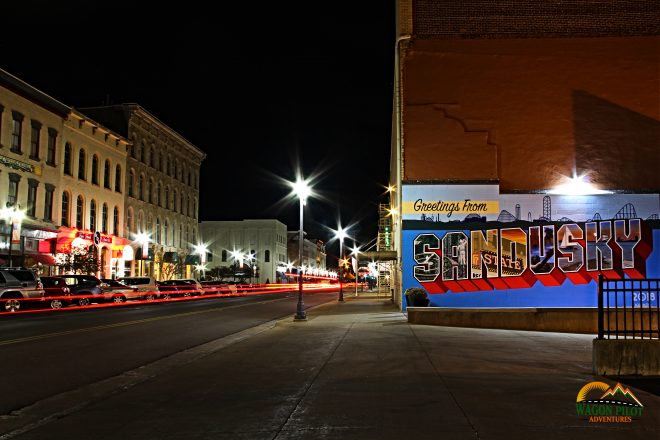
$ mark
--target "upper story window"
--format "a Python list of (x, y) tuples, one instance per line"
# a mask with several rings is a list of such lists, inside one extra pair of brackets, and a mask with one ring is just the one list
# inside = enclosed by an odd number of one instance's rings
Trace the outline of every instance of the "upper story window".
[(138, 180), (138, 186), (137, 188), (138, 192), (138, 196), (140, 200), (144, 200), (144, 176), (141, 174), (140, 173)]
[(48, 128), (48, 135), (47, 152), (46, 163), (49, 165), (56, 166), (56, 146), (58, 131), (52, 128)]
[(39, 183), (36, 179), (28, 178), (28, 193), (27, 206), (27, 210), (26, 214), (33, 218), (36, 216), (36, 210), (37, 188)]
[(71, 145), (68, 141), (65, 145), (64, 152), (64, 173), (67, 175), (72, 176), (72, 147)]
[(76, 228), (81, 229), (83, 229), (83, 225), (84, 219), (83, 214), (84, 216), (84, 201), (82, 195), (77, 196), (76, 217)]
[(102, 224), (101, 231), (105, 234), (107, 234), (108, 230), (108, 207), (106, 203), (104, 203), (102, 209)]
[(90, 205), (90, 216), (89, 227), (92, 232), (96, 231), (97, 227), (97, 207), (96, 202), (95, 200), (91, 200)]
[(142, 163), (146, 163), (145, 160), (145, 152), (146, 148), (144, 144), (145, 143), (142, 143), (140, 149), (140, 160)]
[(41, 123), (32, 119), (31, 124), (31, 128), (30, 151), (29, 158), (35, 160), (40, 160), (40, 143)]
[(93, 155), (92, 162), (92, 174), (91, 178), (92, 184), (98, 185), (99, 183), (98, 172), (99, 174), (99, 160), (97, 155)]
[(264, 262), (270, 262), (270, 252), (269, 250), (265, 250), (264, 257)]
[(118, 235), (119, 229), (119, 210), (117, 206), (114, 207), (113, 220), (113, 233), (114, 235)]
[(10, 207), (15, 206), (18, 202), (18, 192), (19, 184), (21, 177), (19, 174), (13, 173), (8, 173), (9, 181), (7, 200), (7, 206)]
[(225, 250), (223, 249), (221, 254), (221, 258), (222, 262), (226, 262), (227, 260), (227, 250)]
[(122, 176), (121, 167), (119, 164), (116, 167), (115, 180), (115, 191), (119, 193), (121, 193), (121, 186)]
[(62, 193), (62, 199), (61, 224), (68, 227), (70, 224), (70, 194), (66, 191)]
[(133, 170), (130, 170), (129, 176), (128, 187), (128, 195), (132, 197), (134, 197), (134, 186), (135, 174)]
[(153, 195), (154, 181), (152, 177), (151, 179), (149, 179), (147, 194), (147, 201), (150, 203), (152, 203), (153, 199)]
[(12, 132), (10, 150), (15, 153), (22, 154), (22, 145), (21, 147), (22, 139), (22, 125), (24, 117), (22, 114), (16, 111), (12, 111)]
[(54, 185), (46, 183), (45, 186), (44, 210), (44, 220), (51, 222), (53, 221), (53, 205), (54, 193), (55, 189)]
[(106, 159), (105, 163), (104, 164), (104, 188), (110, 189), (111, 188), (110, 183), (110, 172), (111, 168), (110, 161)]
[(80, 149), (79, 153), (78, 166), (78, 177), (81, 181), (86, 179), (86, 165), (85, 163), (86, 159), (86, 155), (84, 149)]

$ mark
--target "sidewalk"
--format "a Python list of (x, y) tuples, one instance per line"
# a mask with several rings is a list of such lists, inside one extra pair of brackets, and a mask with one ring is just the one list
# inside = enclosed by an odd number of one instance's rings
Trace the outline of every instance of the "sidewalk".
[(660, 398), (642, 391), (633, 390), (645, 406), (643, 418), (626, 424), (591, 424), (575, 415), (576, 395), (582, 386), (599, 378), (591, 375), (591, 336), (583, 335), (409, 325), (388, 300), (347, 298), (345, 303), (332, 302), (308, 312), (308, 322), (295, 323), (290, 319), (279, 321), (275, 327), (188, 364), (170, 370), (153, 379), (99, 401), (15, 438), (28, 439), (235, 439), (435, 439), (655, 439), (660, 429)]

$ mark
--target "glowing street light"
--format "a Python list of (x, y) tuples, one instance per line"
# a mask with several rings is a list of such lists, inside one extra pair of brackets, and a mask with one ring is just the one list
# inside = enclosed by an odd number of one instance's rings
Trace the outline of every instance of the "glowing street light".
[(205, 244), (201, 243), (194, 246), (194, 253), (200, 255), (200, 264), (196, 266), (197, 270), (202, 273), (202, 279), (206, 278), (205, 277), (206, 263), (206, 257), (208, 252), (208, 248)]
[(313, 193), (307, 181), (299, 177), (296, 182), (291, 184), (294, 193), (299, 199), (299, 239), (298, 243), (299, 249), (299, 268), (300, 266), (298, 277), (298, 300), (296, 314), (293, 321), (306, 321), (306, 314), (304, 310), (303, 295), (303, 249), (304, 245), (303, 228), (303, 218), (304, 206), (308, 197)]
[[(346, 232), (348, 228), (345, 229), (339, 226), (337, 231), (335, 231), (335, 238), (339, 239), (340, 244), (339, 253), (340, 254), (339, 259), (340, 263), (342, 263), (344, 259), (343, 252), (343, 239), (347, 236), (347, 232)], [(340, 288), (339, 293), (339, 297), (338, 301), (343, 303), (344, 299), (343, 293), (342, 272), (342, 264), (340, 264), (339, 271), (340, 269), (339, 276), (339, 284)]]
[(358, 294), (358, 263), (359, 259), (358, 256), (360, 252), (360, 246), (358, 246), (354, 241), (354, 246), (351, 250), (351, 255), (355, 255), (356, 263), (354, 268), (355, 272), (355, 295), (357, 298)]
[(139, 270), (139, 276), (143, 276), (144, 268), (144, 260), (148, 255), (148, 245), (150, 241), (149, 235), (145, 233), (138, 233), (135, 237), (134, 241), (141, 245), (141, 252), (142, 258), (138, 261), (140, 261), (138, 266)]
[(0, 217), (8, 221), (10, 228), (9, 244), (8, 251), (9, 267), (12, 267), (12, 244), (16, 242), (20, 243), (21, 223), (25, 217), (25, 211), (20, 210), (18, 206), (13, 206), (11, 207), (7, 207), (0, 210)]

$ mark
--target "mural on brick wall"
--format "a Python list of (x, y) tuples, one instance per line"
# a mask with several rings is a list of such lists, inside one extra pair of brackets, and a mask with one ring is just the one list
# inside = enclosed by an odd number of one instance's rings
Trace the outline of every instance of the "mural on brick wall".
[(606, 194), (594, 196), (562, 196), (539, 194), (499, 194), (498, 185), (404, 185), (403, 202), (403, 253), (404, 287), (423, 287), (430, 295), (432, 305), (442, 306), (489, 307), (590, 307), (596, 304), (595, 283), (599, 274), (614, 279), (660, 277), (660, 264), (658, 252), (654, 253), (653, 242), (660, 239), (659, 221), (660, 199), (657, 194)]

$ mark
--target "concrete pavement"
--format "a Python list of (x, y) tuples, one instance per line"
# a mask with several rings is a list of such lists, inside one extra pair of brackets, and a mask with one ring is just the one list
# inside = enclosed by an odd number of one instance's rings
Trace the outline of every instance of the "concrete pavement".
[(581, 387), (594, 380), (608, 380), (591, 375), (591, 336), (585, 335), (410, 325), (388, 300), (347, 297), (345, 303), (332, 302), (308, 311), (308, 322), (292, 322), (292, 316), (267, 329), (165, 371), (130, 388), (100, 397), (61, 417), (53, 417), (21, 435), (10, 435), (3, 438), (38, 439), (282, 439), (593, 439), (656, 439), (660, 428), (660, 397), (635, 389), (635, 394), (645, 406), (643, 418), (624, 424), (593, 424), (575, 415), (575, 399)]

